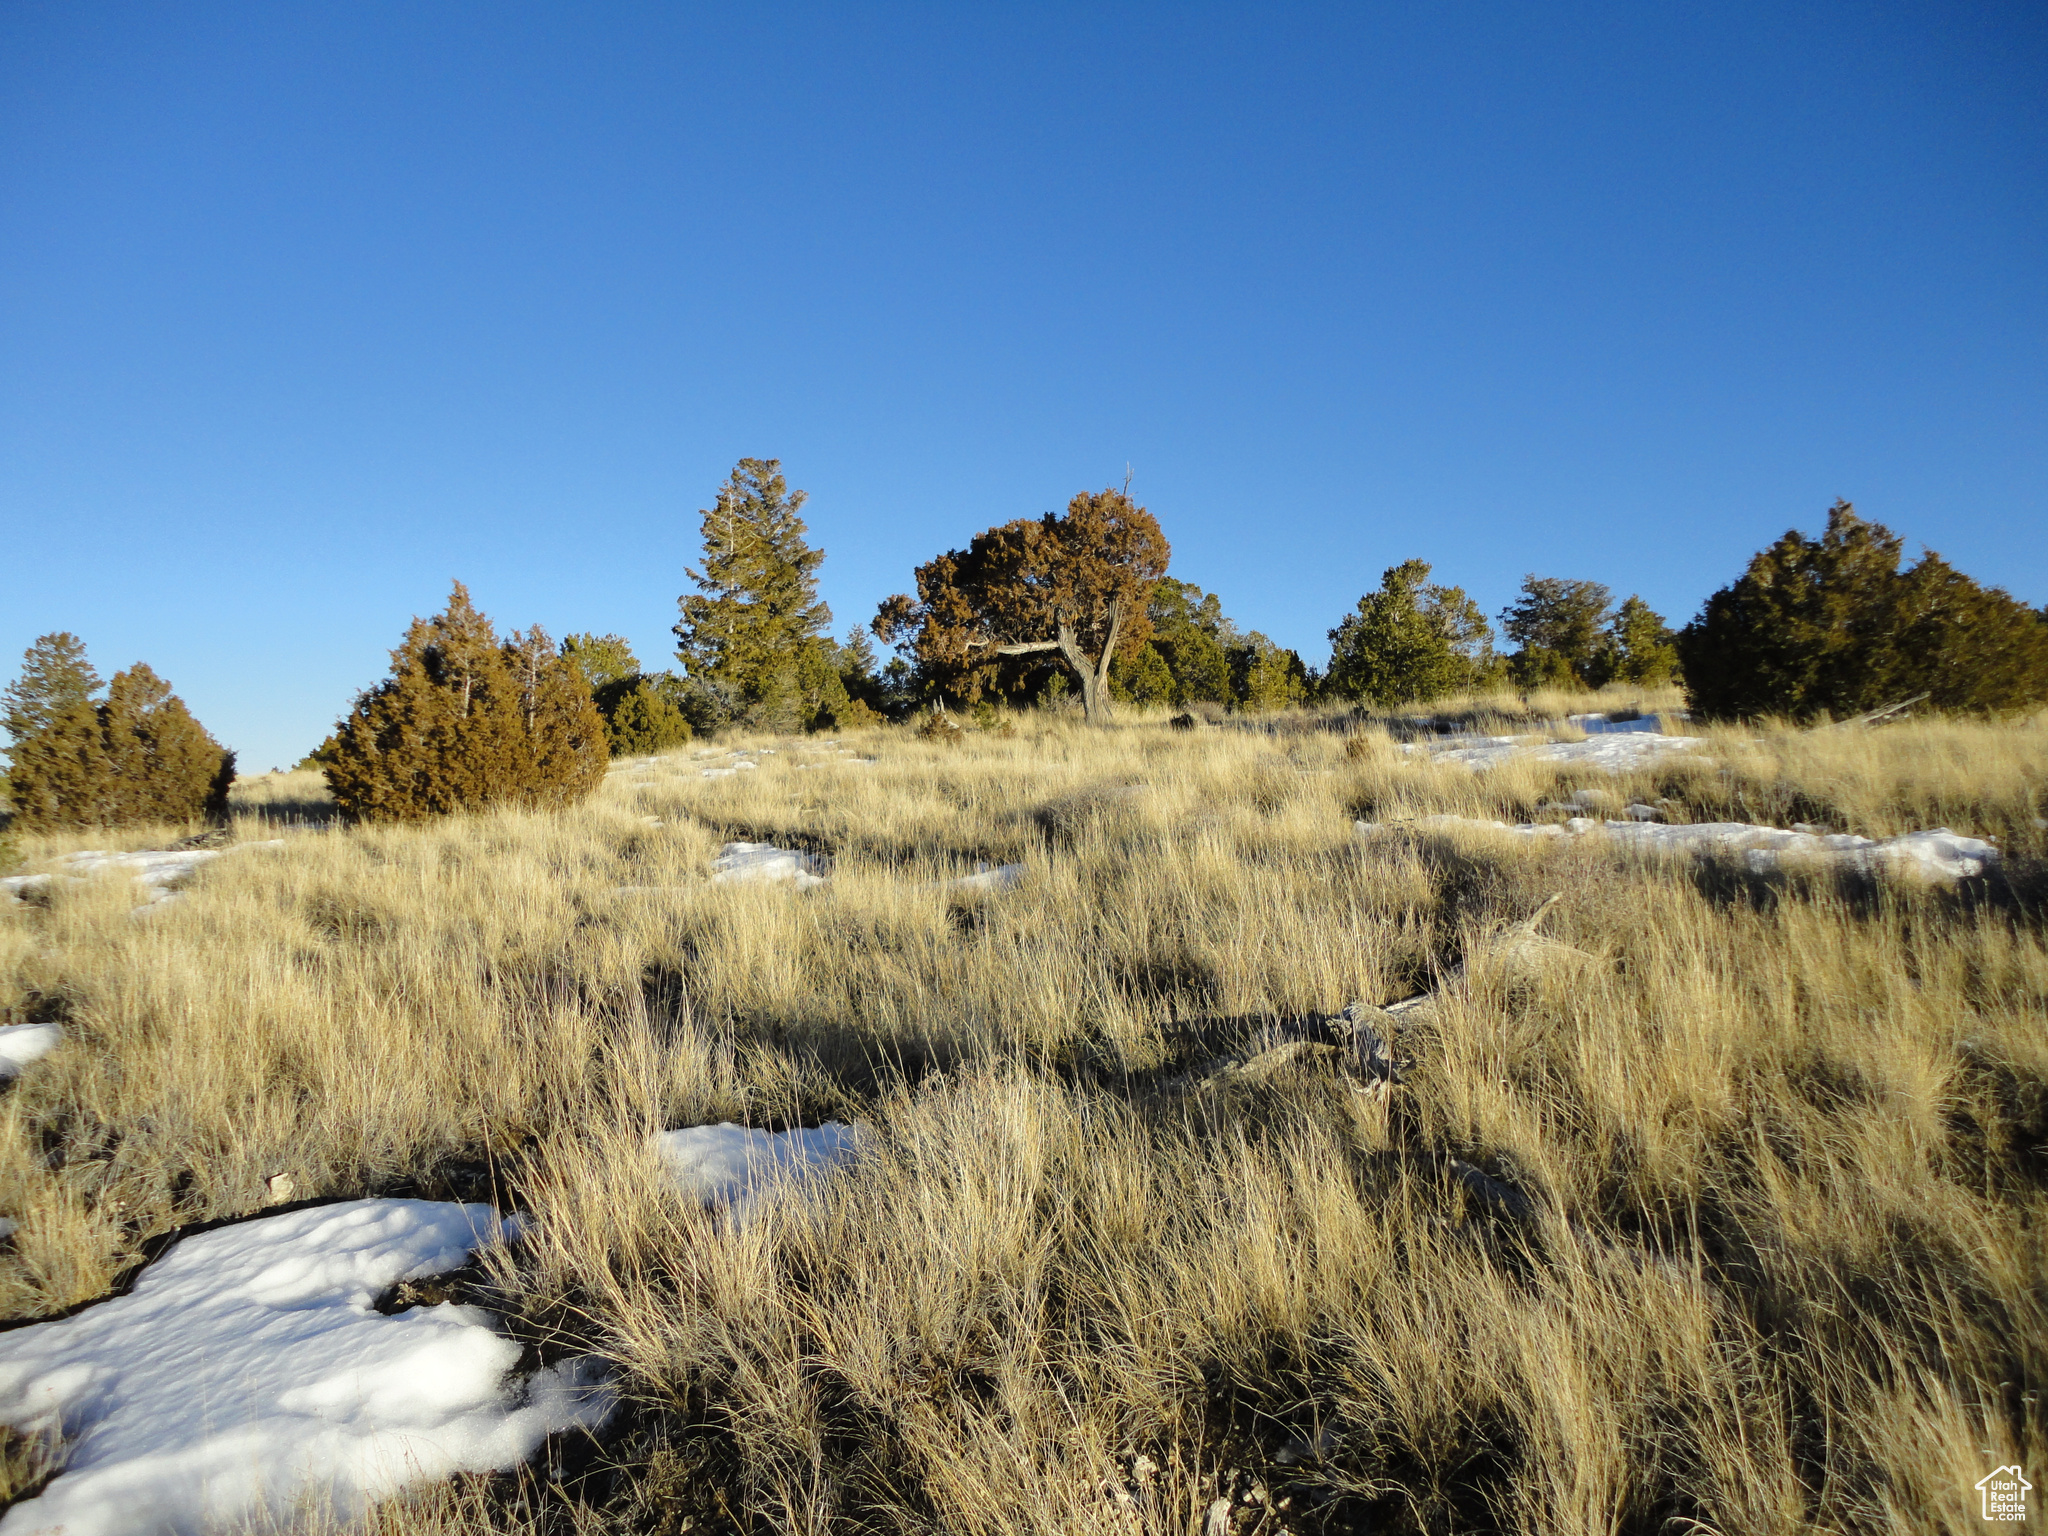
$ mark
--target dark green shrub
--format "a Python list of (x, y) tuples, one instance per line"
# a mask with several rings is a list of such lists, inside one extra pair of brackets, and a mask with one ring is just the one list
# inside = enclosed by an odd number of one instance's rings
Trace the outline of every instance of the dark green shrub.
[(692, 739), (692, 726), (677, 703), (661, 685), (665, 679), (637, 674), (598, 692), (596, 699), (606, 719), (611, 754), (615, 757), (650, 755), (675, 749)]
[(1677, 641), (1691, 708), (1710, 717), (1854, 715), (1926, 693), (1933, 707), (1962, 710), (2015, 708), (2048, 699), (2048, 622), (2001, 590), (1981, 586), (1929, 551), (1913, 567), (1900, 571), (1901, 540), (1883, 526), (1860, 519), (1847, 502), (1837, 502), (1820, 539), (1806, 539), (1794, 529), (1753, 558), (1741, 579), (1714, 593)]
[(1165, 704), (1173, 701), (1177, 690), (1175, 676), (1156, 646), (1148, 643), (1130, 655), (1114, 658), (1109, 678), (1113, 698), (1142, 705)]

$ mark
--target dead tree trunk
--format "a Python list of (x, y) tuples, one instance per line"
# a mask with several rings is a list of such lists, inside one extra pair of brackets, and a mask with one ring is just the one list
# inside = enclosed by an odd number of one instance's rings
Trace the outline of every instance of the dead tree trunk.
[(1057, 617), (1056, 639), (996, 647), (996, 655), (1016, 655), (1057, 651), (1081, 683), (1085, 720), (1092, 724), (1108, 721), (1111, 713), (1108, 678), (1122, 623), (1122, 606), (1121, 602), (1112, 604), (1109, 627), (1100, 656), (1091, 660), (1082, 647), (1072, 624), (1064, 614)]

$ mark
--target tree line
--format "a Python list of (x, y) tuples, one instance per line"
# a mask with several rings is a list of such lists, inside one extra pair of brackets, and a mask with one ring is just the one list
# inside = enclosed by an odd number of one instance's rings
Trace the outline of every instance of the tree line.
[[(1416, 558), (1389, 567), (1330, 632), (1331, 658), (1323, 670), (1225, 616), (1220, 597), (1168, 575), (1171, 549), (1157, 519), (1122, 487), (1075, 494), (1064, 510), (997, 525), (915, 568), (914, 585), (836, 641), (816, 581), (822, 562), (778, 460), (741, 459), (700, 518), (701, 555), (678, 602), (676, 670), (647, 671), (618, 635), (570, 634), (558, 648), (538, 625), (500, 637), (457, 581), (442, 613), (410, 623), (385, 678), (364, 691), (305, 765), (321, 768), (348, 820), (402, 821), (499, 804), (539, 807), (572, 802), (598, 785), (610, 757), (659, 752), (718, 729), (847, 730), (928, 709), (1078, 705), (1090, 723), (1108, 718), (1119, 703), (1259, 711), (1323, 703), (1395, 708), (1467, 693), (1682, 683), (1693, 712), (1707, 718), (1843, 716), (1915, 697), (1950, 710), (2009, 710), (2048, 700), (2048, 614), (1961, 574), (1931, 550), (1905, 566), (1902, 539), (1838, 501), (1818, 538), (1788, 530), (1676, 632), (1636, 594), (1621, 600), (1597, 581), (1529, 575), (1495, 627), (1472, 599)], [(0, 700), (13, 746), (6, 784), (14, 825), (32, 828), (218, 818), (235, 762), (142, 663), (101, 685), (75, 635), (43, 635)]]

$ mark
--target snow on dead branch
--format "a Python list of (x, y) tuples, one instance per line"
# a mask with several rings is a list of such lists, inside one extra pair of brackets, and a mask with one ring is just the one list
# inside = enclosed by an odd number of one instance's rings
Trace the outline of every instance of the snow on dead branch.
[(224, 855), (253, 849), (282, 847), (282, 838), (234, 845), (230, 848), (129, 852), (82, 851), (64, 855), (57, 862), (64, 867), (60, 871), (0, 878), (0, 890), (10, 902), (20, 902), (26, 894), (46, 892), (58, 883), (78, 884), (106, 873), (128, 872), (145, 893), (141, 907), (149, 907), (178, 897), (184, 884), (203, 865)]
[(522, 1347), (497, 1333), (491, 1313), (459, 1304), (423, 1306), (386, 1317), (373, 1301), (397, 1282), (447, 1273), (501, 1233), (488, 1206), (379, 1198), (249, 1220), (185, 1239), (141, 1274), (134, 1290), (69, 1317), (0, 1334), (0, 1421), (29, 1436), (65, 1436), (60, 1472), (38, 1496), (16, 1504), (0, 1521), (0, 1535), (126, 1536), (137, 1531), (196, 1533), (264, 1517), (280, 1520), (310, 1501), (345, 1521), (406, 1486), (459, 1473), (508, 1469), (527, 1460), (550, 1432), (602, 1424), (614, 1404), (597, 1361), (583, 1356), (514, 1380)]
[[(1821, 864), (1867, 872), (1912, 870), (1929, 879), (1949, 880), (1979, 876), (2000, 862), (1996, 844), (1941, 828), (1876, 839), (1799, 827), (1789, 830), (1742, 823), (1662, 824), (1639, 820), (1601, 822), (1577, 816), (1562, 824), (1516, 824), (1441, 814), (1398, 823), (1404, 827), (1447, 830), (1479, 828), (1538, 838), (1572, 838), (1598, 834), (1620, 845), (1652, 853), (1696, 856), (1737, 855), (1751, 872), (1766, 873), (1794, 864)], [(1380, 823), (1361, 821), (1355, 824), (1361, 833), (1380, 829)]]
[(857, 1154), (859, 1135), (855, 1127), (838, 1122), (774, 1133), (727, 1122), (658, 1133), (651, 1138), (654, 1151), (678, 1190), (708, 1207), (725, 1209), (733, 1220), (744, 1220), (762, 1198), (819, 1177), (850, 1161)]

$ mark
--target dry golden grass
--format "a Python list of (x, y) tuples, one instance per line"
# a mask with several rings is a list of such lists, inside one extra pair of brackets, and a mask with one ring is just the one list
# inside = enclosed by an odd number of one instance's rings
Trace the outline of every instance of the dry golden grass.
[[(9, 1018), (58, 1017), (70, 1036), (0, 1100), (0, 1208), (23, 1222), (0, 1273), (7, 1314), (44, 1314), (102, 1293), (157, 1232), (262, 1209), (266, 1176), (289, 1171), (301, 1196), (404, 1190), (494, 1198), (535, 1212), (535, 1237), (492, 1260), (495, 1302), (526, 1337), (618, 1360), (635, 1406), (579, 1478), (461, 1483), (386, 1507), (370, 1523), (394, 1530), (1421, 1531), (1936, 1531), (1976, 1527), (1970, 1484), (2001, 1462), (2048, 1467), (2048, 953), (2041, 920), (2044, 723), (1915, 722), (1863, 731), (1713, 731), (1698, 760), (1619, 778), (1521, 761), (1483, 775), (1402, 753), (1385, 730), (1293, 716), (1249, 730), (1088, 729), (1038, 717), (952, 745), (878, 731), (855, 742), (869, 765), (780, 741), (755, 771), (706, 780), (692, 755), (620, 765), (591, 804), (557, 816), (493, 815), (410, 830), (326, 829), (306, 776), (269, 776), (237, 794), (238, 834), (287, 841), (209, 864), (189, 897), (134, 920), (121, 882), (97, 881), (0, 914), (0, 998)], [(1520, 821), (1580, 787), (1669, 801), (1674, 817), (1823, 822), (1873, 836), (1935, 824), (2004, 840), (2007, 869), (1960, 889), (1631, 860), (1597, 846), (1418, 831), (1359, 838), (1351, 821), (1444, 812)], [(865, 1124), (868, 1149), (846, 1173), (733, 1233), (666, 1191), (645, 1149), (650, 1129), (729, 1118), (779, 1125), (831, 1118)], [(1380, 1100), (1312, 1070), (1226, 1093), (1189, 1093), (1184, 1073), (1279, 1020), (1435, 989), (1440, 1001), (1401, 1018), (1405, 1081)], [(830, 855), (834, 878), (816, 891), (709, 884), (705, 865), (725, 839), (769, 840)], [(1546, 963), (1518, 963), (1486, 938), (1558, 893)], [(979, 862), (1027, 866), (1013, 890), (945, 890)]]

